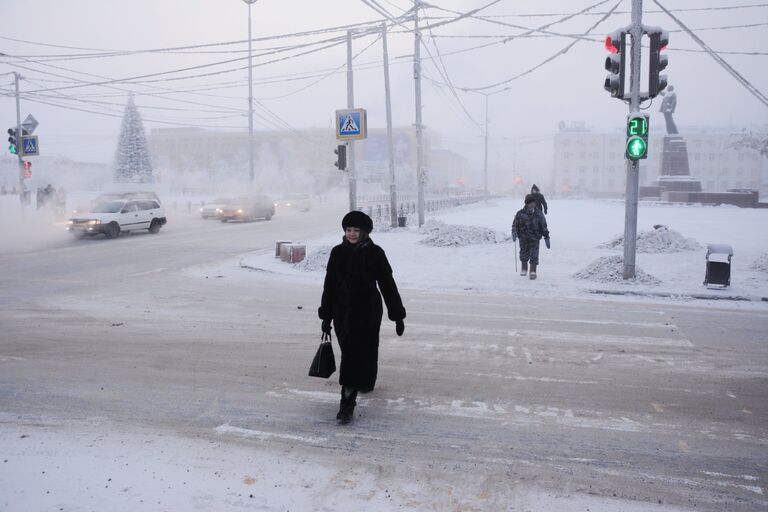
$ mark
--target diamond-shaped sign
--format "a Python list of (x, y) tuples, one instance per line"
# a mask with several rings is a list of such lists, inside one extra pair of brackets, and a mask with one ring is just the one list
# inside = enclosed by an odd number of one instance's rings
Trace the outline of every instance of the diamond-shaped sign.
[(39, 124), (37, 120), (30, 113), (26, 118), (21, 125), (23, 130), (24, 130), (31, 135)]

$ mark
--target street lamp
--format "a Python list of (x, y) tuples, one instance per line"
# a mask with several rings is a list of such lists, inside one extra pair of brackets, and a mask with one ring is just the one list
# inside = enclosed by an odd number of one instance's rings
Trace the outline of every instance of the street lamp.
[(251, 6), (258, 0), (243, 0), (248, 6), (248, 92), (249, 138), (248, 136), (249, 156), (249, 178), (252, 184), (254, 180), (254, 154), (253, 131), (253, 103), (252, 80), (252, 34), (251, 11)]

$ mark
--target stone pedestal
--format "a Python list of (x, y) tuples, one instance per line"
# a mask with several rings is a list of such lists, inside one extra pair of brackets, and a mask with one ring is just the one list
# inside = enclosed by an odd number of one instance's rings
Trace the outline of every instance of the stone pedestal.
[(679, 135), (665, 135), (663, 139), (663, 146), (661, 156), (661, 163), (660, 167), (661, 173), (657, 185), (662, 191), (673, 192), (701, 192), (701, 182), (691, 177), (686, 143), (683, 137)]

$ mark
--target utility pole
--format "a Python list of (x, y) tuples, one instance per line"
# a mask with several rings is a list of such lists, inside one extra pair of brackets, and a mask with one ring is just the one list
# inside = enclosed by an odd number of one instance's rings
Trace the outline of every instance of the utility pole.
[(484, 192), (487, 197), (488, 195), (488, 130), (488, 123), (489, 125), (488, 114), (489, 96), (487, 93), (485, 96), (485, 120), (484, 155)]
[(426, 179), (424, 161), (422, 114), (421, 89), (421, 59), (420, 55), (421, 39), (421, 35), (419, 29), (419, 11), (421, 7), (421, 0), (414, 0), (414, 34), (415, 38), (414, 45), (414, 68), (416, 118), (415, 122), (417, 158), (418, 210), (418, 224), (420, 228), (425, 223), (424, 201), (424, 189)]
[(248, 139), (249, 153), (249, 179), (252, 186), (254, 181), (254, 151), (253, 128), (253, 101), (252, 78), (252, 35), (251, 6), (258, 0), (243, 0), (248, 6), (248, 92), (249, 90), (248, 99), (249, 133)]
[[(639, 161), (635, 159), (627, 159), (626, 170), (625, 217), (623, 270), (623, 279), (631, 279), (635, 277), (636, 246), (638, 211), (639, 181)], [(643, 34), (642, 19), (642, 0), (632, 0), (632, 9), (630, 30), (631, 44), (630, 73), (630, 101), (629, 110), (630, 114), (638, 113), (640, 104), (641, 43)]]
[(20, 74), (14, 71), (15, 85), (16, 119), (17, 146), (18, 172), (20, 202), (22, 206), (26, 205), (26, 199), (27, 201), (24, 179), (24, 164), (22, 155), (24, 146), (23, 139), (23, 134), (21, 124), (20, 93)]
[[(347, 167), (349, 183), (349, 197), (350, 211), (357, 210), (357, 193), (356, 180), (355, 157), (355, 147), (353, 139), (348, 141), (347, 162)], [(354, 109), (354, 96), (352, 58), (352, 31), (348, 29), (347, 34), (347, 105), (349, 109)]]
[(389, 67), (387, 40), (387, 27), (386, 22), (382, 22), (383, 59), (384, 61), (384, 76), (386, 115), (387, 129), (389, 168), (390, 176), (390, 207), (391, 227), (397, 227), (397, 218), (398, 214), (397, 209), (396, 178), (394, 156), (392, 119), (390, 90)]

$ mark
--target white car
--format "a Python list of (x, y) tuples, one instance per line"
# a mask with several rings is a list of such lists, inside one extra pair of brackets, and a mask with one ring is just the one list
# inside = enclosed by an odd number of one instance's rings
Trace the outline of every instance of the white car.
[(217, 198), (210, 203), (206, 203), (199, 209), (202, 219), (217, 218), (219, 213), (229, 203), (230, 199), (222, 198)]
[(167, 223), (164, 208), (154, 199), (145, 199), (129, 200), (121, 199), (102, 202), (97, 204), (87, 212), (78, 213), (68, 221), (67, 229), (78, 238), (97, 235), (102, 233), (108, 238), (115, 238), (122, 232), (128, 232), (146, 229), (151, 233), (158, 233), (161, 227)]

